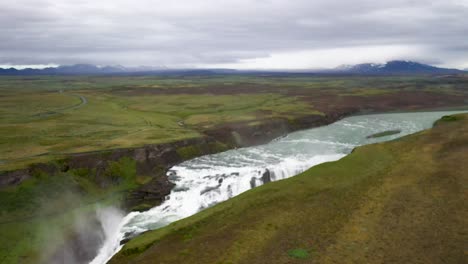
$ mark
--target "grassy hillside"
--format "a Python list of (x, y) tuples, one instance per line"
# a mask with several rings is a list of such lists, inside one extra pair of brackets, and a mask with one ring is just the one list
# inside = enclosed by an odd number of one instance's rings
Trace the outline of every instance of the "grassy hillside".
[[(49, 166), (59, 168), (56, 175), (49, 175), (41, 169), (32, 169), (30, 178), (18, 185), (2, 187), (0, 191), (0, 263), (36, 263), (49, 257), (57, 247), (74, 235), (71, 231), (78, 216), (93, 214), (96, 204), (119, 204), (127, 192), (140, 187), (150, 180), (146, 174), (137, 174), (134, 159), (113, 160), (102, 175), (106, 184), (96, 178), (96, 168), (79, 168), (66, 171), (60, 160), (69, 153), (115, 149), (162, 143), (203, 136), (217, 129), (226, 134), (221, 126), (250, 127), (280, 118), (286, 120), (292, 124), (304, 116), (323, 118), (327, 116), (337, 117), (357, 112), (408, 110), (451, 107), (465, 105), (468, 101), (467, 78), (463, 76), (433, 77), (429, 76), (383, 77), (219, 76), (142, 76), (134, 77), (72, 76), (4, 77), (0, 78), (0, 172), (26, 167), (32, 163), (47, 162)], [(201, 153), (190, 147), (178, 150), (179, 156), (192, 157)], [(303, 251), (295, 251), (290, 254), (303, 255)], [(100, 152), (104, 157), (108, 152)]]
[(293, 178), (264, 185), (186, 219), (174, 223), (162, 229), (148, 232), (130, 241), (110, 263), (319, 263), (463, 263), (466, 259), (466, 243), (468, 236), (466, 201), (468, 181), (468, 114), (443, 118), (431, 129), (390, 142), (359, 147), (353, 153), (339, 161), (319, 165)]

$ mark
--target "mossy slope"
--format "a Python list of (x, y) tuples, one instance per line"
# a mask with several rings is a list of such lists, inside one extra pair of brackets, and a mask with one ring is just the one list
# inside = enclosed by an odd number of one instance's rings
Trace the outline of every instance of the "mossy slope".
[(458, 116), (455, 121), (439, 121), (433, 129), (390, 142), (360, 147), (342, 160), (317, 166), (296, 177), (262, 186), (202, 212), (187, 219), (176, 222), (165, 228), (146, 233), (132, 240), (110, 262), (114, 263), (463, 263), (466, 258), (464, 247), (468, 232), (466, 222), (468, 215), (465, 204), (468, 181), (467, 159), (468, 155), (468, 116)]
[(72, 234), (77, 223), (81, 217), (85, 220), (95, 215), (96, 206), (119, 205), (126, 192), (139, 186), (139, 179), (136, 174), (135, 160), (125, 157), (117, 161), (111, 162), (99, 182), (91, 177), (91, 173), (86, 169), (79, 169), (53, 174), (37, 169), (31, 178), (16, 186), (12, 186), (1, 189), (0, 194), (0, 263), (48, 263), (50, 257)]

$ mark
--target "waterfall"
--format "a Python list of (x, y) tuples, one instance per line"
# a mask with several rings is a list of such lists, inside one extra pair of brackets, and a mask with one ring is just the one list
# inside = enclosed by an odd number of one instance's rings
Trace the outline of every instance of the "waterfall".
[(121, 211), (116, 208), (112, 207), (108, 207), (106, 208), (101, 208), (97, 209), (96, 214), (97, 218), (101, 225), (104, 235), (104, 243), (101, 247), (97, 256), (91, 263), (106, 263), (117, 249), (114, 242), (115, 241), (120, 242), (119, 237), (119, 231), (122, 227), (121, 224), (123, 223), (124, 215)]
[[(132, 212), (124, 217), (115, 213), (102, 213), (100, 218), (106, 235), (105, 241), (96, 257), (91, 264), (105, 264), (112, 256), (122, 248), (121, 241), (148, 230), (154, 230), (191, 215), (238, 195), (248, 190), (262, 185), (271, 181), (277, 181), (294, 176), (320, 163), (337, 160), (351, 152), (354, 147), (367, 144), (389, 140), (416, 132), (431, 127), (434, 121), (444, 115), (452, 114), (456, 112), (422, 112), (414, 113), (382, 114), (350, 117), (324, 127), (295, 132), (264, 145), (227, 151), (222, 153), (204, 156), (187, 161), (175, 166), (168, 171), (167, 176), (175, 185), (171, 193), (163, 203), (145, 212)], [(369, 135), (388, 130), (401, 130), (401, 134), (388, 136), (381, 138), (366, 138)]]

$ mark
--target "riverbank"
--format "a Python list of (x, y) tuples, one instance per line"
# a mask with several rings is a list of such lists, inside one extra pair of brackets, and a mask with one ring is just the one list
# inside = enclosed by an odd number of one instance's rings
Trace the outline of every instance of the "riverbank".
[[(41, 77), (36, 80), (13, 78), (0, 80), (2, 94), (0, 108), (1, 127), (0, 190), (0, 223), (1, 239), (0, 256), (5, 263), (27, 263), (50, 262), (49, 257), (69, 240), (76, 251), (80, 251), (81, 233), (75, 231), (75, 219), (95, 215), (97, 203), (103, 206), (115, 205), (124, 209), (123, 214), (131, 210), (144, 211), (160, 203), (174, 186), (168, 181), (165, 173), (168, 168), (185, 160), (234, 148), (262, 144), (293, 131), (325, 125), (350, 115), (399, 110), (408, 111), (464, 105), (468, 97), (464, 87), (466, 79), (455, 76), (441, 78), (425, 77), (402, 77), (380, 78), (358, 77), (348, 78), (240, 77), (194, 78), (78, 77)], [(88, 103), (77, 109), (67, 108), (78, 104), (78, 98), (66, 94), (83, 95)], [(36, 114), (52, 111), (67, 109), (59, 114), (40, 119)], [(87, 258), (96, 252), (88, 251)], [(84, 244), (94, 244), (85, 239)]]
[[(161, 77), (40, 76), (35, 78), (7, 77), (0, 78), (0, 120), (0, 171), (22, 169), (32, 164), (51, 162), (72, 154), (142, 147), (146, 145), (155, 145), (206, 136), (206, 132), (214, 132), (221, 127), (261, 123), (271, 120), (296, 120), (301, 117), (315, 115), (331, 115), (335, 113), (353, 111), (357, 113), (400, 111), (467, 105), (468, 95), (465, 88), (468, 81), (465, 76), (413, 76), (375, 77), (363, 76), (347, 77), (247, 76), (219, 76), (215, 77), (197, 76)], [(80, 99), (86, 98), (86, 103), (75, 109)], [(56, 113), (44, 117), (42, 113)]]
[[(241, 122), (224, 124), (208, 130), (203, 131), (204, 136), (167, 143), (152, 145), (146, 145), (142, 147), (86, 152), (66, 155), (51, 162), (34, 164), (24, 169), (8, 171), (0, 173), (0, 189), (18, 186), (24, 181), (43, 175), (53, 176), (65, 173), (78, 174), (74, 176), (86, 175), (86, 177), (92, 179), (93, 183), (99, 187), (105, 189), (119, 183), (121, 175), (114, 175), (119, 172), (112, 172), (112, 167), (130, 160), (133, 170), (129, 172), (131, 178), (138, 178), (139, 188), (128, 188), (129, 194), (124, 198), (125, 202), (121, 205), (126, 210), (146, 210), (160, 203), (170, 192), (173, 185), (167, 180), (166, 173), (169, 168), (181, 162), (201, 156), (220, 152), (235, 148), (253, 146), (267, 143), (274, 139), (295, 131), (327, 125), (335, 122), (345, 117), (364, 114), (360, 108), (349, 108), (344, 111), (337, 111), (327, 114), (303, 116), (287, 119), (275, 119), (259, 120), (254, 123), (248, 122)], [(365, 114), (375, 113), (380, 113), (384, 111), (366, 109)], [(465, 107), (458, 107), (459, 110)]]
[[(0, 251), (6, 263), (15, 263), (19, 256), (24, 263), (52, 263), (66, 256), (73, 256), (73, 261), (80, 262), (90, 261), (96, 254), (100, 246), (89, 246), (102, 244), (102, 235), (104, 231), (96, 218), (96, 205), (124, 208), (122, 214), (133, 210), (144, 211), (160, 204), (171, 191), (174, 185), (167, 179), (166, 172), (170, 167), (189, 159), (208, 154), (212, 154), (234, 148), (263, 143), (294, 130), (300, 129), (304, 124), (316, 126), (325, 124), (334, 120), (320, 116), (318, 119), (315, 115), (297, 120), (301, 126), (290, 120), (280, 119), (268, 120), (254, 125), (237, 123), (232, 126), (233, 130), (223, 127), (218, 130), (208, 131), (206, 136), (162, 144), (152, 145), (136, 148), (120, 149), (73, 154), (51, 162), (34, 164), (27, 168), (3, 173), (0, 178), (2, 209), (10, 213), (3, 216), (0, 225), (2, 232), (3, 247)], [(20, 241), (12, 245), (7, 241)], [(44, 245), (45, 240), (49, 241)]]
[[(193, 159), (172, 167), (168, 175), (175, 186), (168, 199), (161, 204), (147, 212), (133, 212), (127, 215), (119, 222), (113, 235), (107, 238), (98, 257), (91, 263), (96, 264), (102, 264), (114, 254), (120, 250), (122, 243), (143, 232), (163, 227), (173, 222), (190, 216), (251, 189), (261, 185), (295, 176), (316, 165), (326, 162), (337, 160), (350, 153), (355, 147), (394, 139), (430, 128), (434, 122), (443, 116), (458, 113), (457, 112), (426, 112), (382, 114), (375, 114), (349, 117), (322, 127), (294, 132), (263, 145), (238, 149)], [(368, 138), (367, 135), (383, 131), (397, 129), (402, 132), (397, 135), (392, 135), (382, 138)]]
[[(37, 229), (33, 223), (37, 221), (57, 221), (57, 217), (64, 219), (64, 215), (70, 215), (71, 219), (84, 219), (97, 228), (93, 204), (109, 205), (124, 208), (123, 214), (133, 210), (143, 211), (160, 204), (171, 191), (174, 184), (168, 181), (166, 174), (167, 169), (186, 160), (203, 155), (216, 153), (230, 148), (265, 143), (266, 141), (307, 126), (314, 127), (331, 123), (351, 114), (351, 112), (329, 116), (317, 116), (303, 117), (297, 120), (273, 120), (269, 122), (243, 126), (236, 124), (227, 129), (223, 127), (210, 136), (171, 143), (147, 146), (139, 148), (75, 154), (56, 162), (32, 165), (29, 169), (11, 172), (9, 176), (16, 180), (19, 176), (21, 181), (10, 181), (10, 186), (4, 187), (4, 195), (11, 191), (11, 196), (3, 196), (2, 202), (9, 205), (15, 213), (1, 223), (5, 227), (14, 223), (15, 227), (11, 229), (11, 237), (22, 236), (18, 229)], [(87, 247), (92, 244), (99, 244), (104, 241), (81, 239), (82, 236), (90, 237), (94, 234), (104, 232), (101, 228), (97, 230), (90, 228), (75, 230), (74, 224), (70, 226), (58, 220), (63, 231), (49, 230), (48, 232), (64, 232), (64, 237), (49, 240), (48, 249), (40, 258), (45, 258), (45, 262), (50, 262), (51, 258), (76, 252), (82, 252), (77, 261), (89, 261), (95, 256), (97, 248)], [(37, 257), (28, 257), (29, 261), (37, 263)], [(40, 245), (41, 236), (34, 235)], [(32, 209), (36, 205), (42, 210)], [(71, 245), (72, 249), (62, 245)], [(25, 189), (26, 182), (29, 187)], [(41, 204), (47, 204), (46, 208)]]
[[(146, 233), (132, 240), (112, 259), (110, 263), (150, 263), (155, 258), (164, 263), (215, 263), (220, 262), (243, 263), (294, 263), (304, 261), (311, 263), (377, 263), (382, 262), (405, 263), (458, 263), (464, 260), (464, 251), (463, 247), (466, 213), (463, 209), (464, 193), (460, 186), (465, 186), (468, 179), (463, 165), (468, 153), (466, 149), (468, 120), (466, 115), (458, 115), (457, 118), (445, 118), (437, 122), (434, 128), (390, 142), (359, 147), (351, 154), (339, 161), (319, 165), (293, 178), (261, 186), (186, 219), (174, 223), (164, 228)], [(455, 167), (462, 168), (457, 170), (447, 169)]]

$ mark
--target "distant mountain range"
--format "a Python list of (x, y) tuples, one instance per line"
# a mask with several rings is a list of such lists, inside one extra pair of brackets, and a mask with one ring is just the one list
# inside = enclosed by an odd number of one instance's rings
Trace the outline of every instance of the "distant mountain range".
[(121, 66), (107, 66), (101, 67), (89, 64), (76, 64), (74, 65), (67, 65), (55, 67), (50, 67), (42, 69), (31, 69), (29, 68), (20, 70), (13, 68), (4, 69), (0, 69), (0, 75), (93, 75), (120, 74), (138, 72), (149, 72), (165, 70), (165, 68), (151, 67), (139, 67), (129, 68)]
[(185, 75), (214, 74), (233, 73), (237, 70), (223, 69), (171, 69), (164, 67), (157, 67), (145, 66), (135, 67), (113, 66), (106, 66), (102, 67), (89, 64), (77, 64), (75, 65), (69, 65), (54, 67), (50, 67), (42, 69), (34, 69), (28, 68), (19, 70), (14, 68), (0, 68), (0, 75), (17, 75), (21, 76), (36, 75), (152, 75), (150, 74), (159, 75), (163, 75), (167, 74), (172, 75), (176, 74)]
[(101, 67), (88, 64), (80, 64), (46, 68), (42, 69), (24, 69), (20, 70), (13, 68), (4, 69), (0, 68), (0, 75), (95, 75), (172, 75), (176, 74), (183, 75), (199, 75), (222, 74), (243, 74), (247, 73), (256, 74), (283, 74), (287, 73), (296, 74), (319, 74), (352, 75), (400, 75), (423, 74), (453, 74), (468, 73), (468, 72), (456, 69), (441, 68), (416, 62), (396, 60), (381, 64), (369, 63), (353, 65), (346, 65), (340, 66), (334, 69), (320, 70), (294, 71), (282, 70), (284, 71), (271, 71), (263, 70), (251, 71), (227, 69), (170, 69), (163, 67), (134, 67), (130, 68), (121, 66), (107, 66)]
[(369, 63), (353, 65), (348, 66), (348, 65), (341, 66), (333, 70), (335, 72), (347, 73), (352, 74), (384, 74), (382, 75), (388, 74), (392, 75), (401, 74), (450, 74), (465, 73), (465, 71), (455, 69), (441, 68), (429, 65), (416, 62), (408, 61), (394, 60), (396, 61), (390, 61), (384, 64), (379, 64)]

